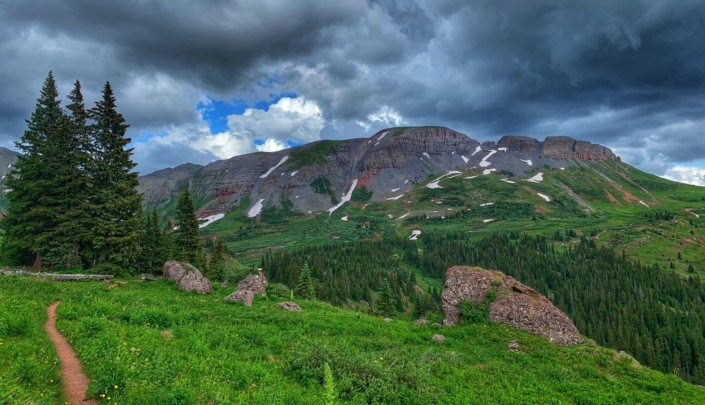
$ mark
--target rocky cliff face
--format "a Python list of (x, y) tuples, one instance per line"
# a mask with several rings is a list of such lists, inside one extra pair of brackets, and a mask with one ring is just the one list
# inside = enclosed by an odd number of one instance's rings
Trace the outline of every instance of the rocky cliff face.
[(554, 343), (561, 345), (574, 345), (584, 342), (579, 332), (571, 320), (547, 299), (534, 290), (522, 284), (515, 279), (497, 271), (491, 271), (476, 267), (454, 266), (447, 271), (444, 288), (441, 297), (445, 318), (443, 322), (447, 325), (455, 325), (461, 318), (459, 307), (460, 301), (482, 302), (490, 289), (496, 290), (496, 300), (490, 305), (489, 316), (492, 321), (521, 329), (544, 336)]
[(606, 160), (617, 159), (617, 156), (608, 148), (601, 145), (583, 141), (578, 141), (572, 138), (565, 136), (558, 136), (554, 137), (547, 137), (542, 146), (540, 155), (544, 157), (556, 159), (571, 159), (594, 160), (602, 161)]
[[(400, 197), (432, 174), (441, 174), (453, 170), (478, 170), (487, 173), (504, 170), (519, 176), (539, 164), (554, 167), (572, 166), (575, 159), (603, 160), (617, 158), (610, 150), (604, 147), (564, 137), (547, 138), (544, 142), (521, 136), (504, 136), (497, 144), (490, 142), (480, 143), (466, 135), (445, 127), (416, 127), (412, 128), (393, 128), (381, 131), (369, 138), (343, 141), (321, 141), (294, 148), (271, 153), (259, 152), (214, 162), (206, 166), (184, 165), (171, 169), (165, 169), (140, 178), (139, 191), (144, 194), (146, 206), (164, 207), (184, 189), (189, 189), (199, 203), (201, 217), (221, 213), (226, 213), (249, 197), (248, 212), (255, 216), (261, 208), (281, 204), (283, 200), (291, 202), (295, 209), (303, 213), (320, 213), (334, 206), (330, 194), (339, 202), (353, 185), (373, 191), (372, 202)], [(315, 181), (329, 184), (330, 193), (321, 192), (321, 188), (312, 186)]]

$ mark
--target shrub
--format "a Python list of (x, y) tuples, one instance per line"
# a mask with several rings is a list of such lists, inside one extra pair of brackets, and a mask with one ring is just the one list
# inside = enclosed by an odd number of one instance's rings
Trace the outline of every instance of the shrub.
[(470, 301), (461, 301), (459, 305), (460, 311), (462, 315), (462, 323), (483, 323), (489, 321), (489, 310), (490, 306), (496, 299), (496, 288), (493, 284), (493, 288), (489, 290), (483, 300), (477, 303)]

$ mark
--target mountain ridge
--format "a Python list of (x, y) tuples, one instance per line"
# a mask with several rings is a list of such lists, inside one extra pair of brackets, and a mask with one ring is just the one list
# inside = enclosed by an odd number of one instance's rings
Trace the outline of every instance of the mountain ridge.
[[(323, 140), (276, 152), (257, 152), (217, 161), (204, 166), (187, 164), (165, 169), (140, 177), (139, 191), (145, 195), (145, 206), (156, 207), (166, 204), (186, 188), (201, 197), (201, 216), (226, 211), (241, 204), (246, 196), (250, 196), (249, 207), (254, 207), (261, 200), (261, 206), (280, 206), (282, 201), (288, 201), (296, 211), (307, 214), (326, 211), (335, 206), (337, 197), (346, 193), (355, 179), (357, 188), (364, 187), (372, 193), (371, 201), (381, 201), (399, 196), (430, 176), (458, 169), (476, 169), (487, 175), (498, 170), (511, 173), (513, 177), (520, 176), (538, 166), (563, 168), (577, 165), (576, 161), (603, 161), (619, 159), (608, 147), (564, 136), (547, 138), (543, 141), (524, 136), (504, 135), (497, 143), (489, 141), (482, 144), (464, 134), (446, 127), (428, 126), (407, 128), (390, 128), (379, 131), (369, 138), (358, 138), (342, 141)], [(312, 184), (321, 176), (320, 187)]]

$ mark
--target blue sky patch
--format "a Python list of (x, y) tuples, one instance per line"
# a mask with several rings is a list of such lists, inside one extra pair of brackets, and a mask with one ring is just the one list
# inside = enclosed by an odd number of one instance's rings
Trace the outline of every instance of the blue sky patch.
[(216, 134), (228, 130), (227, 115), (242, 115), (247, 108), (253, 108), (265, 111), (268, 111), (270, 106), (285, 97), (296, 98), (297, 94), (294, 92), (287, 92), (278, 94), (269, 94), (270, 100), (261, 100), (249, 105), (243, 99), (235, 99), (229, 102), (215, 99), (207, 95), (209, 103), (197, 102), (197, 107), (202, 113), (203, 119), (209, 126), (211, 133)]

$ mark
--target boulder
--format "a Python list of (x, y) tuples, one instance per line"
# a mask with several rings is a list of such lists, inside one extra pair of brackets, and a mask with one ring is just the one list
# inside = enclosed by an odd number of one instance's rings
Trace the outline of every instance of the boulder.
[(518, 349), (519, 347), (518, 341), (514, 340), (510, 342), (509, 341), (508, 348), (513, 349)]
[(247, 290), (243, 290), (239, 291), (236, 291), (224, 298), (228, 301), (243, 302), (246, 306), (251, 307), (254, 299), (254, 292)]
[(266, 292), (268, 284), (268, 281), (265, 276), (261, 269), (259, 269), (257, 274), (250, 274), (244, 279), (240, 281), (237, 285), (237, 291), (251, 291), (255, 294), (262, 296), (266, 296)]
[(423, 318), (416, 320), (414, 323), (415, 326), (425, 325), (429, 323), (429, 321), (427, 319)]
[(168, 279), (172, 281), (179, 282), (184, 275), (185, 275), (186, 271), (182, 263), (177, 261), (171, 260), (165, 263), (163, 267), (163, 276)]
[(455, 325), (462, 317), (458, 306), (461, 301), (481, 302), (491, 288), (496, 290), (496, 300), (490, 304), (489, 317), (491, 321), (521, 329), (544, 336), (553, 342), (560, 345), (576, 345), (584, 342), (573, 322), (547, 299), (534, 290), (522, 284), (515, 279), (497, 271), (491, 271), (476, 267), (454, 266), (447, 271), (445, 283), (441, 298), (446, 325)]
[(443, 335), (437, 334), (435, 334), (432, 336), (432, 340), (442, 343), (445, 342), (445, 338)]
[(298, 312), (302, 311), (302, 308), (297, 304), (293, 302), (282, 302), (277, 304), (277, 308), (278, 307), (282, 308), (288, 311), (298, 311)]
[(202, 294), (211, 294), (213, 290), (211, 282), (205, 277), (204, 277), (200, 271), (194, 268), (194, 270), (187, 273), (181, 279), (179, 283), (179, 288), (183, 291), (187, 292), (192, 291), (196, 291)]
[(384, 318), (384, 321), (388, 323), (393, 321), (393, 319), (389, 318)]

